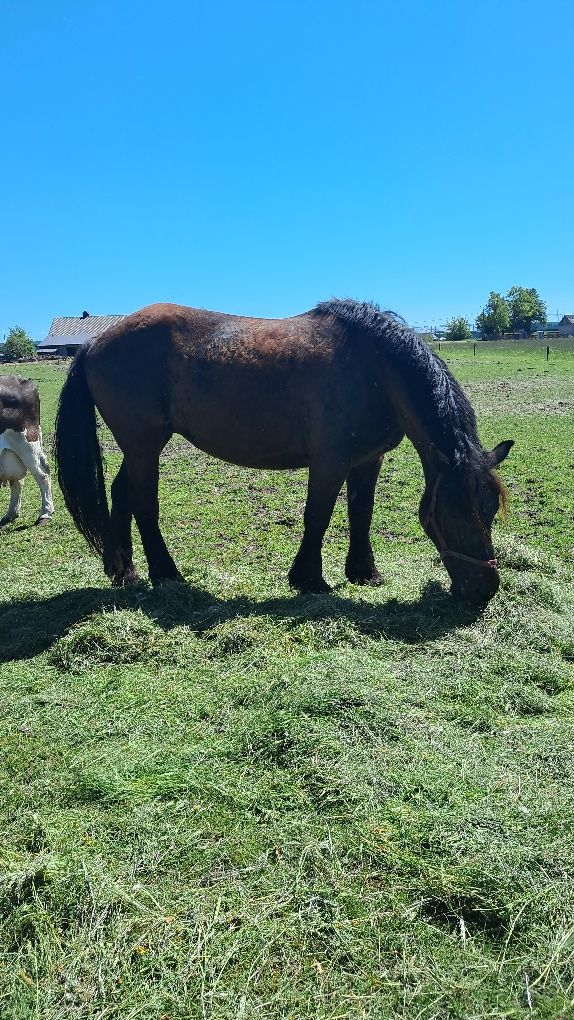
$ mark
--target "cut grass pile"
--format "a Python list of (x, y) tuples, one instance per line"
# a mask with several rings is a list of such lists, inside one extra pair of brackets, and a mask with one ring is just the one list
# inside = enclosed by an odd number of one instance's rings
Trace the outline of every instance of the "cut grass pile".
[[(188, 583), (112, 592), (57, 500), (58, 516), (48, 528), (31, 529), (38, 497), (27, 482), (24, 520), (1, 533), (4, 581), (0, 613), (1, 764), (0, 1013), (9, 1020), (126, 1020), (372, 1018), (426, 1020), (526, 1017), (555, 1020), (574, 1016), (573, 765), (574, 598), (572, 445), (573, 411), (546, 412), (543, 432), (530, 408), (547, 400), (545, 365), (531, 380), (532, 405), (506, 404), (503, 424), (495, 403), (481, 408), (481, 433), (491, 445), (508, 435), (518, 442), (502, 472), (512, 492), (510, 519), (498, 527), (502, 582), (501, 594), (481, 613), (454, 604), (446, 590), (446, 576), (415, 521), (421, 468), (409, 447), (401, 447), (386, 463), (373, 527), (377, 559), (387, 581), (384, 589), (361, 589), (342, 583), (346, 527), (343, 501), (338, 505), (325, 549), (326, 576), (337, 586), (328, 597), (292, 596), (284, 581), (300, 532), (305, 474), (239, 471), (172, 442), (162, 468), (162, 506), (166, 536)], [(478, 365), (464, 348), (447, 352), (452, 368), (470, 388), (491, 378), (512, 385), (529, 360), (493, 347)], [(41, 387), (47, 433), (63, 373), (54, 366), (33, 366)], [(553, 402), (573, 400), (574, 355), (552, 374)], [(534, 513), (531, 478), (544, 513)]]

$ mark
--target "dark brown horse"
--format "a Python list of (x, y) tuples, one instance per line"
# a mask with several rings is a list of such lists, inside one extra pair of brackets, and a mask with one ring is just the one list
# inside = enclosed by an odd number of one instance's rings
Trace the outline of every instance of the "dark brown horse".
[[(290, 585), (301, 591), (328, 591), (322, 575), (321, 545), (338, 495), (346, 480), (350, 534), (345, 576), (354, 583), (378, 584), (381, 580), (374, 559), (369, 536), (376, 482), (384, 455), (408, 436), (421, 458), (426, 485), (419, 509), (422, 526), (439, 551), (457, 596), (482, 604), (497, 592), (499, 580), (490, 531), (504, 491), (492, 469), (507, 456), (513, 441), (505, 441), (488, 453), (480, 445), (473, 408), (443, 362), (393, 315), (370, 304), (333, 300), (297, 317), (280, 320), (246, 318), (167, 304), (154, 305), (139, 311), (81, 349), (72, 366), (60, 398), (55, 445), (59, 481), (69, 510), (79, 530), (103, 558), (104, 568), (116, 586), (136, 580), (132, 558), (131, 519), (136, 518), (153, 584), (180, 577), (158, 527), (158, 482), (160, 453), (174, 432), (211, 455), (243, 466), (277, 469), (309, 467), (303, 538), (289, 574)], [(95, 406), (111, 430), (124, 456), (111, 488), (111, 515), (108, 510), (95, 416)]]

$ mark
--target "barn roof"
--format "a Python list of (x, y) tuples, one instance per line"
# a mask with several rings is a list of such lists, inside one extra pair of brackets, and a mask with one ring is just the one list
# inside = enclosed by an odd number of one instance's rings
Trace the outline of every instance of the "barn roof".
[(559, 321), (562, 322), (566, 322), (574, 325), (574, 313), (572, 314), (567, 314), (563, 316), (562, 320)]
[(50, 347), (79, 345), (98, 335), (125, 318), (125, 314), (99, 316), (87, 315), (79, 317), (58, 317), (53, 319), (48, 336), (40, 343), (40, 347)]

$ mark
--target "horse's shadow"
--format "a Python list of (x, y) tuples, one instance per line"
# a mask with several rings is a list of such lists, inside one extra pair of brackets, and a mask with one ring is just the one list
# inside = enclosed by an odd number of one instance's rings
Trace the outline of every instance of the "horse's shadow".
[(296, 595), (259, 600), (240, 596), (225, 600), (185, 583), (171, 583), (154, 590), (143, 584), (124, 590), (109, 588), (82, 588), (47, 597), (14, 599), (0, 602), (0, 662), (30, 658), (48, 649), (74, 625), (96, 613), (116, 609), (140, 610), (164, 630), (184, 625), (199, 634), (230, 619), (266, 616), (288, 626), (311, 620), (347, 619), (359, 633), (369, 637), (402, 641), (411, 644), (435, 640), (458, 628), (471, 625), (481, 615), (481, 609), (458, 604), (436, 583), (428, 583), (417, 600), (403, 602), (393, 598), (382, 604), (348, 598), (336, 591), (322, 596)]

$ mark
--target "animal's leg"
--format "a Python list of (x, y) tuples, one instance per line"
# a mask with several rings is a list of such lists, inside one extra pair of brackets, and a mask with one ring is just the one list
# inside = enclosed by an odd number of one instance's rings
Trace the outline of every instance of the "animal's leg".
[(24, 433), (13, 432), (11, 438), (11, 447), (34, 478), (40, 489), (42, 500), (41, 512), (35, 524), (43, 524), (51, 517), (54, 512), (51, 490), (50, 469), (42, 448), (42, 441), (41, 432), (38, 441), (29, 441)]
[(137, 582), (138, 576), (133, 563), (133, 552), (131, 532), (132, 511), (127, 470), (124, 461), (121, 466), (111, 486), (110, 542), (104, 553), (104, 565), (106, 573), (113, 578), (113, 586), (122, 587)]
[(375, 489), (383, 458), (382, 454), (374, 460), (354, 468), (350, 472), (347, 479), (347, 499), (350, 530), (350, 543), (345, 568), (346, 577), (353, 583), (362, 584), (379, 585), (383, 580), (376, 567), (369, 535), (372, 517)]
[(331, 590), (322, 576), (322, 559), (321, 552), (324, 535), (330, 520), (337, 497), (342, 487), (347, 471), (340, 466), (335, 467), (322, 464), (310, 466), (307, 499), (304, 516), (304, 533), (301, 545), (289, 573), (289, 582), (292, 587), (304, 592), (325, 592)]
[(23, 480), (15, 480), (10, 482), (11, 495), (7, 512), (0, 520), (0, 527), (17, 519), (20, 514), (22, 492), (24, 483)]
[(136, 454), (125, 454), (124, 463), (129, 485), (129, 495), (132, 511), (137, 523), (148, 564), (150, 580), (155, 585), (167, 580), (178, 580), (182, 579), (166, 546), (158, 524), (159, 512), (158, 490), (159, 474), (159, 452), (150, 451), (144, 456)]

